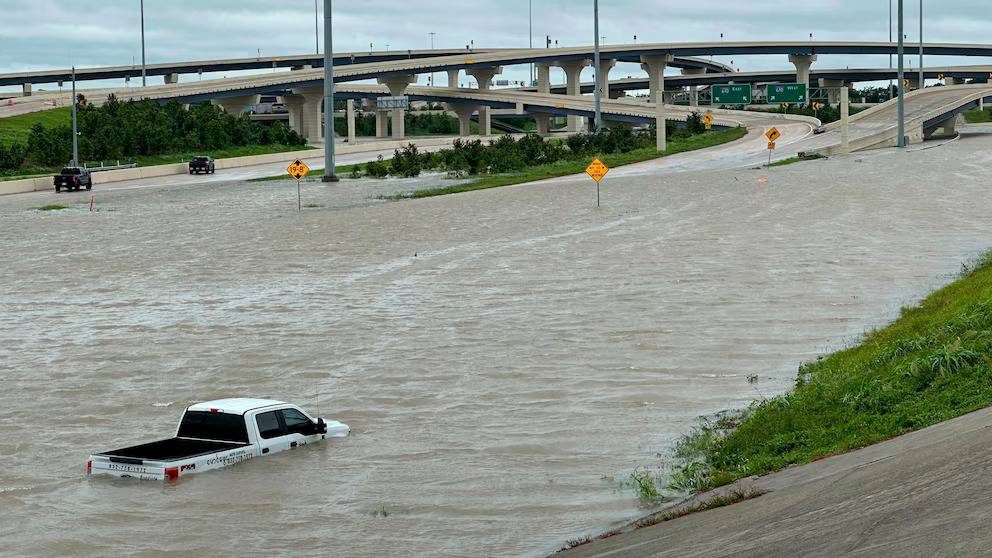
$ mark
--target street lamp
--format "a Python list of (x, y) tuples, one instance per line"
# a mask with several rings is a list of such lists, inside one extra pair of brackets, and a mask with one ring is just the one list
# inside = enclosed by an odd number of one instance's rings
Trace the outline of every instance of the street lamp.
[(598, 0), (594, 0), (594, 36), (595, 40), (594, 51), (595, 81), (594, 85), (595, 113), (594, 121), (595, 129), (598, 133), (602, 129), (601, 98), (602, 94), (600, 86), (602, 80), (600, 74), (601, 68), (600, 47), (599, 24), (599, 15)]
[(318, 5), (318, 0), (314, 0), (315, 10), (315, 53), (319, 56), (319, 28)]
[[(430, 35), (431, 41), (431, 49), (433, 52), (434, 46), (434, 37), (436, 34), (436, 32), (428, 32), (428, 35)], [(432, 71), (431, 76), (431, 84), (433, 87), (434, 73)]]
[(339, 179), (336, 174), (334, 133), (334, 96), (333, 63), (332, 20), (332, 0), (324, 0), (324, 39), (325, 43), (324, 66), (324, 97), (325, 131), (324, 135), (325, 151), (325, 161), (324, 174), (322, 178), (322, 182), (338, 182)]
[(146, 71), (145, 48), (144, 16), (143, 5), (143, 0), (140, 1), (141, 23), (141, 32), (142, 54), (142, 86), (144, 87), (146, 84)]
[(905, 148), (904, 97), (905, 92), (904, 79), (904, 35), (903, 0), (898, 0), (898, 34), (899, 40), (897, 48), (898, 68), (898, 86), (899, 90), (898, 105), (898, 140), (897, 144), (899, 148)]
[(919, 84), (920, 89), (924, 89), (923, 50), (923, 0), (920, 0), (920, 16), (919, 14), (920, 22), (920, 33), (919, 68)]

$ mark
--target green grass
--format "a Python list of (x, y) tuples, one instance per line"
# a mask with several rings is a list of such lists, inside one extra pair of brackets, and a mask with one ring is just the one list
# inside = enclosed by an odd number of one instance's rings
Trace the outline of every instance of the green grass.
[[(395, 200), (421, 198), (465, 192), (530, 182), (582, 173), (594, 157), (576, 161), (562, 161), (552, 164), (530, 167), (519, 173), (486, 176), (474, 182), (443, 187), (421, 190), (386, 198)], [(653, 148), (645, 148), (622, 154), (610, 154), (596, 156), (609, 168), (632, 164), (687, 151), (696, 150), (723, 144), (740, 139), (747, 134), (746, 128), (735, 128), (729, 130), (710, 132), (685, 138), (676, 138), (669, 141), (665, 152), (659, 152)]]
[(39, 211), (52, 211), (59, 210), (68, 209), (68, 206), (56, 205), (48, 205), (36, 208)]
[(801, 158), (799, 157), (793, 157), (780, 161), (774, 162), (766, 166), (772, 167), (783, 166), (799, 162), (827, 158), (824, 156), (819, 154), (815, 154), (810, 156)]
[(992, 113), (988, 110), (973, 109), (963, 112), (965, 119), (967, 123), (986, 123), (992, 121)]
[(48, 127), (52, 127), (60, 125), (71, 125), (71, 107), (63, 107), (42, 111), (29, 113), (10, 117), (0, 118), (0, 144), (8, 146), (12, 143), (19, 143), (25, 146), (27, 145), (31, 127), (36, 123), (40, 123)]
[(755, 402), (751, 407), (724, 424), (706, 422), (681, 440), (675, 452), (685, 463), (676, 470), (676, 477), (692, 477), (695, 490), (755, 474), (764, 474), (789, 466), (856, 449), (965, 414), (992, 404), (992, 251), (970, 266), (963, 266), (962, 278), (925, 298), (917, 307), (902, 309), (902, 316), (889, 326), (866, 334), (860, 345), (800, 365), (795, 387), (784, 395)]

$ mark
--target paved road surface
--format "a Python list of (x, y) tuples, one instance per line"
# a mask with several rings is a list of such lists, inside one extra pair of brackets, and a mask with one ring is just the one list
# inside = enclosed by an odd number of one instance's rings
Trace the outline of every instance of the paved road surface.
[(727, 507), (699, 513), (576, 548), (559, 554), (562, 558), (651, 557), (871, 557), (916, 558), (989, 556), (992, 551), (992, 448), (992, 407), (910, 434), (857, 451), (743, 482), (770, 492), (758, 498)]

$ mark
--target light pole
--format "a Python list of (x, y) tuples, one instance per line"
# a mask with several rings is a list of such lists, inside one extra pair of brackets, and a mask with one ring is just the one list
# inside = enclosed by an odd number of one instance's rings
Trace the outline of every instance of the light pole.
[[(431, 50), (435, 49), (434, 48), (434, 36), (437, 34), (434, 32), (428, 32), (431, 38)], [(434, 79), (434, 74), (432, 71), (431, 76), (431, 84), (433, 87)]]
[(594, 124), (596, 132), (600, 131), (602, 127), (601, 106), (601, 98), (602, 94), (600, 86), (602, 82), (600, 74), (601, 69), (600, 48), (599, 23), (599, 15), (598, 0), (594, 0), (594, 31), (595, 35), (594, 56), (595, 78), (594, 88), (595, 106), (595, 111)]
[[(892, 39), (892, 0), (889, 0), (889, 42), (891, 45)], [(888, 93), (888, 100), (891, 100), (893, 82), (890, 78)], [(893, 66), (892, 61), (892, 55), (890, 52), (889, 59), (889, 71), (891, 71)]]
[(75, 76), (74, 65), (72, 71), (72, 119), (73, 149), (73, 156), (72, 167), (78, 167), (78, 140), (77, 125), (76, 108), (77, 102), (76, 97)]
[[(529, 0), (529, 48), (533, 50), (533, 41), (532, 8), (533, 0)], [(535, 65), (533, 62), (530, 66), (530, 80), (528, 84), (529, 86), (533, 85), (535, 77)]]
[(141, 32), (142, 54), (142, 87), (146, 86), (146, 71), (145, 48), (144, 16), (143, 5), (143, 0), (140, 1), (141, 25)]
[(920, 26), (920, 36), (919, 65), (919, 88), (924, 90), (924, 77), (923, 54), (923, 0), (920, 0), (920, 12), (919, 16), (920, 20), (919, 24)]
[(315, 54), (319, 55), (319, 27), (318, 4), (318, 0), (314, 0), (315, 8)]
[(905, 148), (904, 107), (904, 95), (905, 91), (904, 82), (904, 63), (903, 0), (898, 0), (898, 45), (897, 49), (898, 67), (898, 89), (899, 93), (898, 100), (898, 148)]
[(338, 182), (339, 179), (336, 174), (335, 159), (334, 128), (334, 94), (333, 71), (332, 12), (332, 0), (324, 0), (324, 37), (325, 41), (324, 68), (324, 87), (325, 139), (325, 161), (324, 174), (322, 178), (322, 182)]

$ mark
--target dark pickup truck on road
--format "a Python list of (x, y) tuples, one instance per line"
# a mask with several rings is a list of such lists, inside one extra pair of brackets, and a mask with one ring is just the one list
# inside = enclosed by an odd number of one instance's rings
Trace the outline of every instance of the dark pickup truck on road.
[(64, 188), (68, 191), (77, 191), (84, 186), (88, 190), (92, 188), (92, 177), (88, 169), (76, 167), (66, 167), (57, 175), (53, 176), (53, 183), (57, 194)]
[(215, 172), (215, 162), (210, 156), (196, 156), (189, 162), (189, 173), (191, 174), (203, 172), (211, 174)]

